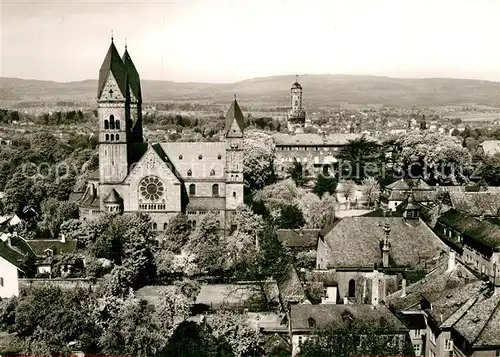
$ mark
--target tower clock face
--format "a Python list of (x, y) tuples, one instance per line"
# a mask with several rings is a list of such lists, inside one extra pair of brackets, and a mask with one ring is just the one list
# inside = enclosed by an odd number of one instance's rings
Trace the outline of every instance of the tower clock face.
[(165, 190), (163, 182), (157, 177), (153, 176), (150, 176), (143, 179), (140, 184), (139, 189), (141, 196), (147, 200), (152, 201), (156, 201), (164, 196)]

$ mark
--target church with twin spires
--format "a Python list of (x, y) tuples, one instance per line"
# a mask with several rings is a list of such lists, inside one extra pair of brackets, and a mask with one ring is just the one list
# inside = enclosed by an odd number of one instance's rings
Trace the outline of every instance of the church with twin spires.
[(151, 215), (153, 228), (160, 231), (165, 229), (169, 220), (178, 213), (186, 213), (193, 225), (199, 223), (208, 212), (217, 212), (221, 228), (229, 226), (232, 214), (238, 206), (243, 204), (243, 160), (242, 143), (244, 136), (244, 117), (235, 97), (226, 115), (223, 140), (219, 142), (176, 142), (148, 143), (143, 138), (142, 115), (142, 97), (140, 77), (126, 46), (124, 54), (121, 58), (112, 39), (111, 44), (100, 69), (97, 92), (99, 153), (99, 169), (89, 176), (86, 189), (78, 202), (81, 215), (84, 219), (93, 219), (102, 213), (129, 213), (142, 212)]

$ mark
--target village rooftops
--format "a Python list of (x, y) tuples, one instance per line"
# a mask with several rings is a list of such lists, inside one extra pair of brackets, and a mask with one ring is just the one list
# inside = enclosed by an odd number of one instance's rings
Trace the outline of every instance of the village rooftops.
[(359, 139), (363, 137), (367, 138), (370, 141), (377, 142), (375, 138), (363, 134), (349, 133), (338, 133), (326, 135), (307, 133), (289, 134), (281, 133), (277, 133), (272, 136), (276, 146), (345, 146), (352, 140)]
[(454, 209), (450, 209), (439, 217), (438, 222), (447, 226), (461, 233), (464, 237), (464, 243), (467, 243), (467, 240), (472, 239), (490, 248), (496, 249), (500, 249), (500, 226), (485, 220), (480, 220), (462, 213)]
[(376, 264), (381, 266), (382, 260), (380, 241), (384, 236), (384, 225), (390, 227), (389, 237), (390, 247), (390, 258), (389, 263), (390, 267), (401, 267), (422, 268), (426, 267), (426, 263), (435, 259), (447, 249), (446, 245), (436, 236), (428, 226), (419, 219), (410, 224), (402, 217), (377, 217), (362, 216), (358, 217), (346, 217), (337, 222), (324, 239), (328, 249), (326, 259), (328, 268), (349, 268), (372, 267)]
[(414, 180), (410, 180), (400, 179), (400, 180), (393, 182), (393, 183), (386, 186), (386, 189), (400, 191), (407, 191), (414, 190), (412, 191), (429, 190), (433, 190), (433, 188), (426, 183), (426, 182), (421, 179)]
[[(438, 325), (443, 323), (449, 318), (472, 296), (480, 291), (485, 284), (479, 279), (465, 266), (458, 261), (456, 261), (450, 266), (449, 256), (444, 256), (435, 270), (426, 275), (423, 279), (396, 292), (386, 297), (384, 300), (392, 309), (398, 312), (425, 309)], [(424, 304), (426, 302), (430, 304), (430, 308)]]
[(290, 317), (292, 326), (292, 332), (303, 332), (313, 331), (317, 328), (331, 327), (335, 329), (346, 329), (351, 322), (353, 327), (365, 329), (376, 330), (380, 329), (403, 333), (408, 330), (401, 321), (386, 307), (382, 305), (376, 306), (365, 304), (342, 305), (330, 304), (315, 305), (307, 304), (300, 305), (291, 305)]
[(466, 214), (477, 217), (482, 216), (491, 216), (495, 217), (500, 216), (500, 192), (493, 192), (487, 191), (485, 192), (448, 192), (448, 195), (451, 206), (455, 209)]
[(27, 241), (28, 244), (37, 256), (45, 256), (48, 249), (51, 251), (53, 255), (70, 254), (76, 251), (77, 244), (77, 240), (65, 240), (65, 241), (54, 239), (35, 239)]

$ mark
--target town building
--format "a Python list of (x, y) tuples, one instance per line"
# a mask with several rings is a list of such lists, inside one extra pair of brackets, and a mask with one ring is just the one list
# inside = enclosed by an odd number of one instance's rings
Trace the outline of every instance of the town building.
[[(384, 306), (362, 305), (315, 305), (305, 304), (292, 306), (290, 312), (289, 327), (292, 345), (292, 356), (296, 356), (300, 351), (301, 346), (309, 339), (317, 334), (317, 329), (326, 328), (332, 328), (343, 332), (350, 326), (359, 327), (368, 333), (372, 332), (376, 334), (383, 329), (384, 338), (388, 338), (389, 343), (394, 345), (396, 350), (403, 352), (408, 330), (399, 319)], [(364, 335), (359, 335), (360, 351), (362, 351), (362, 342)]]
[(139, 74), (126, 48), (122, 59), (112, 41), (101, 67), (99, 74), (97, 98), (99, 128), (99, 170), (90, 176), (87, 187), (79, 201), (80, 214), (85, 219), (92, 219), (105, 212), (113, 214), (142, 212), (151, 215), (153, 229), (164, 230), (171, 217), (182, 212), (188, 214), (193, 225), (199, 223), (207, 212), (216, 212), (220, 217), (221, 229), (230, 221), (230, 217), (237, 207), (243, 203), (243, 162), (242, 141), (244, 137), (244, 118), (235, 96), (227, 113), (224, 132), (224, 140), (220, 142), (182, 142), (148, 143), (143, 140), (142, 113), (142, 94)]
[(416, 203), (428, 207), (434, 203), (438, 196), (436, 189), (430, 186), (422, 179), (408, 180), (404, 179), (400, 179), (386, 186), (380, 196), (380, 203), (383, 208), (390, 211), (396, 211), (397, 207), (405, 201), (410, 193), (411, 192)]
[(306, 121), (306, 113), (302, 106), (302, 87), (298, 81), (298, 76), (296, 76), (296, 79), (291, 88), (291, 108), (288, 113), (287, 119), (287, 123), (288, 131), (292, 133), (303, 133)]
[(435, 266), (437, 259), (449, 249), (421, 219), (418, 208), (410, 198), (401, 217), (395, 216), (385, 216), (369, 215), (343, 218), (333, 224), (330, 230), (318, 240), (316, 266), (318, 270), (334, 271), (337, 279), (339, 296), (346, 303), (375, 303), (392, 292), (397, 291), (401, 281), (401, 277), (420, 271), (429, 271)]

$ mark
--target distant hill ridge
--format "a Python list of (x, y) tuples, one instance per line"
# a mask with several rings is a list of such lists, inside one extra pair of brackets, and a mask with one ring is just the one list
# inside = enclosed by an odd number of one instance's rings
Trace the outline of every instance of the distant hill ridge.
[[(334, 75), (328, 74), (308, 75), (301, 75), (299, 79), (304, 89), (304, 104), (308, 107), (334, 106), (338, 103), (363, 104), (381, 104), (391, 106), (439, 106), (476, 104), (500, 107), (500, 83), (491, 81), (464, 79), (436, 78), (416, 79), (361, 75)], [(262, 105), (274, 107), (287, 106), (289, 99), (289, 89), (295, 78), (291, 75), (284, 75), (249, 79), (233, 83), (207, 83), (162, 81), (156, 80), (142, 80), (143, 101), (148, 102), (171, 101), (226, 104), (231, 100), (233, 93), (237, 93), (243, 105)], [(72, 101), (94, 103), (96, 94), (97, 80), (90, 80), (62, 83), (38, 80), (29, 80), (1, 77), (0, 82), (0, 106), (20, 102), (40, 102), (52, 104), (58, 101)]]

